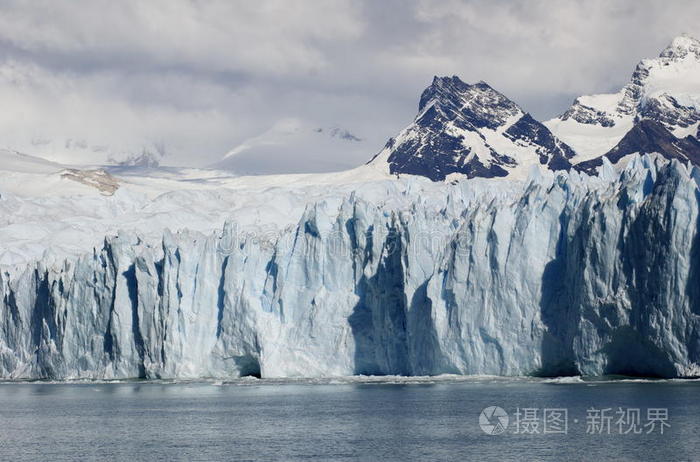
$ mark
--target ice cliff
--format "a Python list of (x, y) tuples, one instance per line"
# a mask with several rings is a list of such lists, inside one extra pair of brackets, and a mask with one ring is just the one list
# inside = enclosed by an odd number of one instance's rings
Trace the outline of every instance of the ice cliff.
[[(599, 178), (573, 172), (534, 174), (522, 184), (469, 180), (437, 185), (417, 177), (388, 181), (371, 194), (355, 191), (336, 199), (310, 202), (296, 224), (270, 233), (243, 231), (234, 219), (216, 233), (165, 232), (158, 244), (128, 232), (107, 239), (91, 253), (48, 263), (41, 261), (4, 268), (0, 277), (0, 377), (5, 378), (144, 378), (333, 376), (357, 374), (496, 374), (500, 375), (637, 374), (671, 377), (700, 375), (700, 240), (698, 218), (700, 169), (648, 157), (634, 157), (619, 174), (606, 163)], [(427, 199), (424, 188), (440, 188), (439, 200)]]

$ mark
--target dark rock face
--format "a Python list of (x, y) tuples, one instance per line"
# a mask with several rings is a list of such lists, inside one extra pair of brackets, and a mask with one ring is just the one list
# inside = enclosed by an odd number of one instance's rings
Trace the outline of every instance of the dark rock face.
[(660, 122), (653, 120), (646, 119), (638, 122), (623, 138), (615, 147), (603, 156), (574, 165), (577, 170), (592, 174), (603, 164), (602, 158), (606, 157), (611, 163), (615, 164), (621, 160), (624, 156), (635, 153), (644, 154), (658, 153), (668, 159), (676, 159), (684, 163), (688, 161), (696, 165), (700, 165), (700, 142), (694, 137), (677, 138)]
[(467, 128), (471, 125), (476, 128), (486, 128), (495, 129), (501, 126), (511, 117), (522, 111), (516, 104), (484, 82), (480, 82), (470, 85), (453, 76), (454, 77), (435, 77), (432, 84), (422, 93), (419, 104), (419, 113), (423, 112), (428, 105), (432, 104), (437, 107), (447, 120), (456, 121), (461, 128)]
[(675, 98), (669, 95), (663, 95), (649, 100), (640, 111), (639, 118), (650, 119), (661, 123), (668, 128), (675, 127), (679, 127), (686, 128), (699, 121), (700, 121), (700, 113), (693, 107), (682, 106)]
[[(391, 174), (409, 174), (425, 176), (434, 181), (444, 180), (447, 175), (454, 173), (466, 174), (469, 178), (480, 177), (487, 178), (508, 176), (508, 169), (519, 165), (518, 153), (526, 149), (535, 154), (541, 164), (553, 170), (569, 169), (571, 165), (568, 159), (574, 156), (574, 151), (558, 139), (542, 124), (527, 114), (515, 103), (485, 83), (468, 84), (455, 77), (435, 77), (432, 84), (421, 95), (418, 115), (412, 124), (387, 143), (382, 153), (388, 153), (387, 160)], [(496, 149), (489, 140), (498, 137), (500, 149)]]
[[(506, 176), (508, 172), (498, 164), (493, 164), (487, 168), (478, 158), (467, 159), (471, 150), (462, 146), (462, 138), (443, 133), (431, 140), (427, 148), (423, 145), (423, 140), (417, 139), (409, 140), (396, 146), (389, 158), (390, 170), (391, 174), (408, 174), (424, 176), (434, 181), (443, 181), (447, 175), (457, 172), (466, 174), (469, 178), (478, 177), (490, 178)], [(515, 165), (515, 160), (501, 155), (502, 165)], [(387, 148), (391, 149), (396, 142), (393, 138), (387, 143)], [(491, 155), (498, 155), (493, 150)]]
[(638, 64), (633, 73), (629, 84), (624, 87), (624, 95), (617, 108), (617, 110), (620, 114), (627, 115), (631, 115), (638, 111), (644, 92), (645, 82), (649, 75), (649, 64), (643, 61)]
[(577, 99), (567, 111), (559, 117), (563, 120), (572, 119), (580, 123), (592, 125), (600, 125), (604, 127), (611, 127), (615, 125), (614, 120), (605, 112), (583, 104)]

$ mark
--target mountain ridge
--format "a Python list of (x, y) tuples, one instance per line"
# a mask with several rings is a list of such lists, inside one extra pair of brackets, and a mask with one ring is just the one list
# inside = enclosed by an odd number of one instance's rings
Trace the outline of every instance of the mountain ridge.
[[(617, 161), (619, 152), (626, 149), (632, 144), (650, 144), (641, 139), (631, 143), (628, 134), (650, 134), (651, 125), (637, 126), (643, 120), (651, 120), (661, 125), (677, 139), (682, 140), (689, 136), (697, 140), (700, 135), (700, 41), (688, 35), (677, 36), (656, 58), (641, 60), (632, 74), (629, 83), (616, 93), (578, 96), (569, 108), (558, 117), (544, 122), (557, 136), (571, 145), (577, 153), (573, 163), (578, 164), (604, 156)], [(693, 145), (678, 140), (677, 144), (686, 146), (691, 150), (680, 154), (683, 160), (694, 162)], [(670, 159), (677, 158), (679, 153), (672, 149), (659, 153)], [(665, 138), (666, 134), (657, 126), (652, 131)], [(625, 146), (618, 146), (626, 137)]]
[(419, 102), (419, 111), (413, 122), (397, 135), (389, 140), (383, 149), (369, 163), (385, 164), (390, 174), (411, 174), (425, 176), (434, 181), (441, 181), (453, 174), (462, 174), (468, 177), (505, 177), (534, 163), (545, 165), (552, 170), (562, 170), (570, 168), (569, 158), (574, 156), (573, 150), (552, 135), (548, 129), (515, 103), (483, 81), (472, 84), (464, 83), (458, 76), (446, 77), (435, 76), (431, 84), (422, 92)]
[(442, 181), (455, 174), (469, 177), (522, 179), (527, 171), (535, 165), (554, 171), (575, 169), (592, 175), (603, 164), (602, 156), (616, 164), (635, 152), (642, 154), (656, 153), (665, 157), (699, 165), (700, 159), (697, 148), (700, 135), (700, 41), (685, 34), (674, 39), (656, 58), (640, 60), (629, 82), (618, 93), (581, 96), (558, 118), (541, 123), (514, 102), (482, 80), (470, 85), (456, 76), (434, 77), (432, 83), (420, 94), (419, 111), (413, 122), (388, 141), (385, 147), (368, 163), (382, 166), (391, 175), (408, 174), (424, 176), (434, 181)]

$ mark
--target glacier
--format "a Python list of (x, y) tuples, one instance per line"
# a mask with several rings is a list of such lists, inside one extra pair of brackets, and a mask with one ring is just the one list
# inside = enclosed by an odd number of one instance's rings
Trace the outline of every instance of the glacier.
[(461, 180), (438, 184), (415, 177), (377, 181), (327, 197), (314, 197), (292, 223), (272, 228), (241, 226), (234, 213), (222, 228), (207, 233), (199, 230), (164, 231), (154, 240), (136, 230), (122, 231), (85, 253), (3, 266), (0, 276), (0, 374), (3, 379), (74, 379), (292, 377), (467, 374), (559, 376), (621, 374), (668, 377), (700, 376), (700, 238), (698, 220), (700, 169), (649, 155), (635, 156), (619, 171), (606, 162), (597, 177), (573, 172), (533, 172), (526, 181)]

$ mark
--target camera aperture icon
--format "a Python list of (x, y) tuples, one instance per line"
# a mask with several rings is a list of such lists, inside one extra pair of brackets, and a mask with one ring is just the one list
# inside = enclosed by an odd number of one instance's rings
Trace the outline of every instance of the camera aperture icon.
[(509, 423), (509, 417), (506, 411), (500, 407), (496, 406), (491, 406), (482, 410), (479, 416), (479, 424), (481, 428), (486, 434), (493, 435), (499, 435), (505, 432)]

